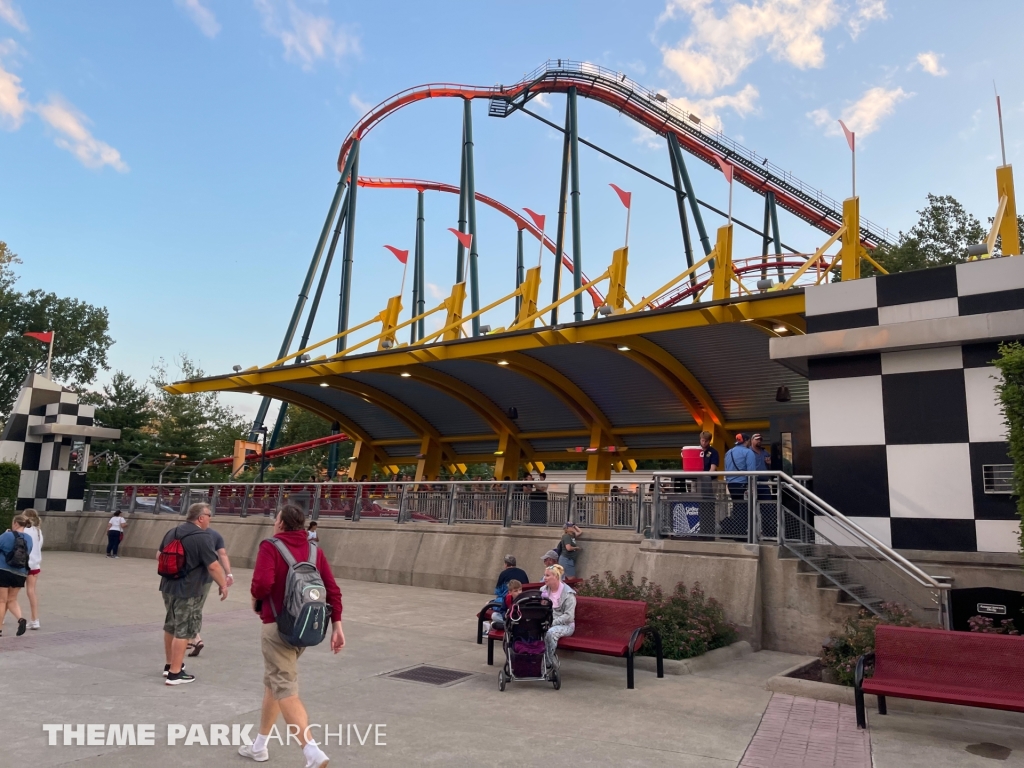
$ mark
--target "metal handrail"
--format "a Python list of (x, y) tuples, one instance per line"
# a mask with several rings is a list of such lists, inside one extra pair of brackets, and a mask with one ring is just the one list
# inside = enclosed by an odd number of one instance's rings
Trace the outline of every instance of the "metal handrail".
[(938, 581), (858, 525), (808, 489), (795, 478), (781, 471), (759, 471), (753, 472), (741, 471), (691, 472), (673, 471), (658, 471), (653, 474), (655, 484), (662, 477), (671, 477), (698, 478), (712, 476), (747, 477), (762, 478), (767, 481), (773, 480), (782, 483), (805, 501), (817, 508), (827, 517), (841, 522), (841, 527), (909, 576), (923, 586), (939, 590), (948, 590), (951, 586)]

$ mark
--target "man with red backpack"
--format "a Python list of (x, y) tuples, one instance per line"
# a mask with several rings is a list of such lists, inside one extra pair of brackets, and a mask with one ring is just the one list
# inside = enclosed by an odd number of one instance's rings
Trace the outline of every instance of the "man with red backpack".
[(208, 504), (198, 503), (189, 507), (185, 522), (167, 532), (157, 553), (158, 573), (161, 577), (160, 591), (163, 595), (166, 611), (164, 630), (166, 663), (164, 671), (166, 685), (178, 685), (193, 682), (196, 678), (184, 671), (183, 660), (188, 642), (200, 632), (202, 612), (211, 580), (218, 584), (222, 601), (228, 596), (228, 586), (212, 538), (207, 532), (212, 514)]
[(261, 644), (265, 665), (264, 683), (265, 688), (258, 734), (254, 742), (239, 749), (239, 754), (261, 763), (269, 759), (267, 743), (279, 715), (283, 715), (289, 734), (295, 734), (302, 745), (306, 768), (323, 768), (330, 760), (314, 740), (308, 724), (308, 716), (298, 693), (297, 662), (306, 647), (318, 644), (325, 638), (329, 628), (332, 651), (337, 654), (345, 644), (341, 618), (342, 609), (341, 594), (324, 553), (306, 536), (304, 512), (295, 505), (285, 504), (278, 512), (274, 525), (274, 536), (260, 543), (251, 584), (253, 607), (263, 621)]

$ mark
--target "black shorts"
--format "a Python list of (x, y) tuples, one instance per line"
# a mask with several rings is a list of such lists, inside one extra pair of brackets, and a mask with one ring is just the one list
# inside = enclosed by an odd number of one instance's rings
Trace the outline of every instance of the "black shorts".
[(21, 588), (25, 586), (26, 580), (26, 576), (17, 574), (6, 570), (0, 570), (0, 588)]

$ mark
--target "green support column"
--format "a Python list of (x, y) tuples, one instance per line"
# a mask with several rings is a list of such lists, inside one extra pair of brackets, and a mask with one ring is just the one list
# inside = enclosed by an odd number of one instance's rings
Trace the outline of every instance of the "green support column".
[[(571, 119), (570, 156), (573, 247), (573, 276), (574, 290), (580, 289), (582, 285), (582, 254), (580, 208), (579, 160), (578, 151), (578, 127), (576, 98), (577, 94), (576, 86), (571, 86), (568, 95)], [(574, 297), (574, 320), (580, 323), (583, 319), (583, 297), (581, 292)]]
[[(460, 181), (458, 230), (463, 233), (467, 232), (466, 222), (467, 210), (467, 175), (465, 146), (466, 142), (465, 119), (463, 125), (462, 141), (460, 145), (461, 160), (460, 167)], [(465, 249), (460, 239), (457, 245), (457, 262), (456, 283), (465, 282)]]
[[(352, 158), (350, 154), (338, 183), (323, 227), (289, 322), (278, 356), (283, 357), (288, 354), (314, 277), (320, 262), (331, 226), (335, 219), (346, 185)], [(249, 440), (254, 441), (259, 430), (263, 426), (270, 404), (270, 397), (264, 397), (260, 405), (249, 435)]]
[[(342, 271), (339, 310), (338, 333), (342, 333), (348, 329), (354, 249), (358, 171), (360, 142), (357, 138), (353, 143), (350, 152), (352, 158), (350, 180), (351, 180), (346, 217)], [(341, 353), (347, 346), (347, 337), (342, 337), (337, 340), (336, 351)]]
[[(669, 143), (677, 164), (691, 209), (705, 255), (711, 254), (712, 248), (699, 208), (677, 138), (674, 132), (669, 131)], [(710, 263), (711, 269), (714, 263)]]
[[(688, 267), (692, 267), (694, 263), (693, 251), (686, 211), (686, 194), (682, 184), (681, 176), (674, 152), (672, 150), (671, 141), (669, 141), (669, 150), (670, 164), (675, 188), (677, 205), (683, 239), (685, 259)], [(691, 285), (696, 285), (696, 275), (691, 274), (690, 279)]]
[[(332, 443), (329, 448), (329, 452), (327, 472), (328, 472), (327, 479), (329, 480), (333, 479), (337, 471), (338, 457), (338, 443)], [(340, 434), (340, 424), (334, 421), (331, 428), (331, 435), (335, 435)]]
[[(525, 278), (524, 255), (523, 250), (524, 246), (523, 239), (523, 229), (519, 228), (517, 232), (517, 246), (516, 289), (522, 284)], [(515, 307), (516, 316), (518, 317), (520, 311), (522, 296), (516, 296)]]
[(783, 260), (775, 196), (773, 191), (766, 192), (766, 199), (770, 201), (770, 216), (772, 231), (772, 236), (777, 264), (777, 274), (779, 283), (785, 282), (784, 271), (782, 264)]
[[(560, 188), (556, 229), (556, 245), (554, 261), (552, 304), (557, 302), (560, 297), (560, 279), (562, 267), (562, 257), (564, 245), (566, 206), (568, 190), (570, 153), (570, 112), (569, 103), (567, 98)], [(554, 307), (551, 311), (550, 325), (555, 326), (558, 321), (558, 308)]]
[[(412, 316), (421, 315), (425, 310), (424, 277), (424, 191), (419, 189), (417, 199), (417, 217), (415, 243), (413, 284), (413, 293)], [(411, 325), (410, 343), (414, 342), (425, 335), (424, 330), (424, 319)]]
[[(466, 174), (465, 192), (468, 230), (472, 237), (469, 256), (469, 289), (471, 305), (471, 312), (479, 311), (478, 262), (478, 235), (477, 231), (473, 147), (472, 118), (472, 102), (469, 98), (464, 103), (464, 123), (465, 143), (464, 143)], [(472, 319), (472, 333), (474, 337), (479, 335), (480, 320), (477, 316)]]

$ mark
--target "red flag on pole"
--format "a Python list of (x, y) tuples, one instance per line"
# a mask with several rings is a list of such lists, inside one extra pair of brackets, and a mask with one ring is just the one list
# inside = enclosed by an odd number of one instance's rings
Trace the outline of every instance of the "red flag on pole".
[(528, 208), (522, 209), (530, 216), (533, 221), (535, 226), (542, 231), (544, 230), (545, 226), (546, 216), (535, 212)]
[(51, 343), (53, 338), (53, 331), (49, 331), (45, 332), (27, 332), (22, 335), (33, 338), (47, 344)]
[(384, 245), (384, 247), (393, 253), (396, 257), (403, 265), (407, 264), (409, 252), (408, 250), (402, 250), (392, 246), (388, 245)]
[(844, 132), (846, 139), (852, 152), (855, 148), (855, 133), (848, 128), (841, 118), (838, 122), (839, 122)]
[(615, 184), (609, 184), (617, 194), (624, 207), (630, 210), (631, 202), (631, 193), (623, 190)]
[(734, 166), (720, 157), (715, 156), (715, 159), (726, 178), (729, 183), (732, 184)]
[(468, 233), (464, 233), (454, 228), (448, 228), (457, 238), (464, 248), (470, 248), (472, 241), (472, 234)]

